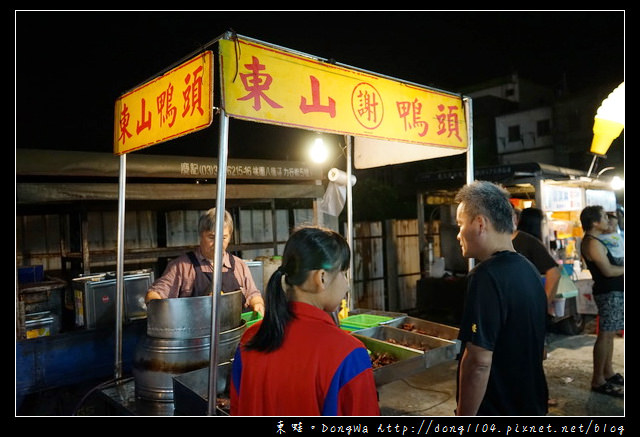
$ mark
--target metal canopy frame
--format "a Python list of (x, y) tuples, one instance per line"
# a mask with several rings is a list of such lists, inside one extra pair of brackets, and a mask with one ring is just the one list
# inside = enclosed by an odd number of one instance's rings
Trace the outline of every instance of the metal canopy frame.
[[(217, 177), (216, 220), (212, 290), (212, 314), (208, 409), (208, 415), (216, 415), (216, 388), (217, 372), (218, 344), (219, 337), (218, 294), (215, 290), (221, 289), (222, 245), (226, 189), (226, 171), (219, 171)], [(116, 265), (117, 272), (116, 281), (116, 343), (115, 376), (118, 381), (122, 376), (122, 363), (121, 359), (122, 349), (122, 310), (124, 279), (124, 227), (126, 184), (126, 152), (120, 155), (119, 168), (117, 260)], [(218, 162), (218, 169), (226, 169), (228, 156), (228, 142), (229, 120), (223, 107), (218, 108), (220, 126)], [(467, 182), (473, 181), (472, 100), (467, 97), (462, 97), (467, 125)], [(241, 36), (231, 32), (226, 32), (152, 77), (143, 83), (160, 75), (205, 50), (222, 39), (231, 39)], [(347, 241), (353, 249), (353, 217), (351, 184), (347, 183)], [(352, 135), (346, 135), (347, 181), (351, 181), (352, 171)], [(328, 60), (243, 36), (242, 38), (312, 59), (329, 62)], [(411, 83), (332, 61), (332, 63), (355, 70), (409, 84)], [(351, 265), (349, 278), (351, 287), (353, 283), (351, 276), (353, 265)], [(423, 88), (433, 89), (435, 88), (418, 85)], [(222, 76), (220, 86), (223, 87)]]

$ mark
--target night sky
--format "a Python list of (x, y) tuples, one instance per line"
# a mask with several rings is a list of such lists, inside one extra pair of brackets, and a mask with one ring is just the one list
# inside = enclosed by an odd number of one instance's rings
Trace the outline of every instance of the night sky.
[[(124, 92), (140, 84), (229, 30), (245, 36), (385, 75), (454, 92), (472, 84), (514, 72), (530, 80), (576, 92), (586, 87), (624, 81), (625, 12), (531, 11), (498, 12), (420, 11), (321, 11), (307, 12), (259, 11), (165, 11), (16, 11), (15, 16), (15, 70), (16, 148), (27, 148), (112, 152), (114, 102)], [(301, 141), (311, 132), (231, 120), (229, 157), (264, 157), (251, 155), (257, 150), (280, 148), (286, 156), (275, 157), (296, 159), (285, 145)], [(143, 150), (147, 153), (217, 156), (217, 134), (214, 128)]]

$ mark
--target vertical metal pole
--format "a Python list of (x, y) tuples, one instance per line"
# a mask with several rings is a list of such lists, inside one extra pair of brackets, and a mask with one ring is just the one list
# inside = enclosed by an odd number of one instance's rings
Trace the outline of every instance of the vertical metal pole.
[(427, 245), (427, 232), (425, 232), (424, 197), (423, 189), (419, 189), (416, 196), (417, 210), (418, 234), (420, 265), (421, 279), (422, 277), (422, 273), (426, 271), (425, 267), (424, 258), (425, 248)]
[(218, 160), (216, 206), (216, 226), (214, 246), (214, 261), (213, 265), (212, 298), (210, 357), (208, 409), (208, 415), (216, 416), (217, 381), (219, 332), (220, 327), (218, 314), (219, 310), (218, 302), (222, 284), (221, 276), (223, 259), (223, 242), (226, 189), (226, 175), (228, 148), (228, 135), (229, 121), (225, 112), (221, 107), (220, 115), (219, 153)]
[(80, 214), (81, 224), (82, 253), (82, 259), (83, 273), (87, 276), (91, 271), (90, 256), (90, 252), (88, 240), (89, 227), (88, 224), (88, 214), (85, 210)]
[(587, 173), (587, 177), (590, 177), (595, 166), (595, 164), (597, 160), (598, 156), (596, 155), (594, 155), (588, 171)]
[[(473, 147), (473, 122), (472, 99), (466, 96), (463, 100), (467, 125), (467, 138), (468, 144), (466, 166), (466, 183), (469, 184), (475, 179), (474, 170)], [(468, 258), (468, 266), (469, 272), (475, 266), (475, 258)]]
[(275, 205), (275, 201), (273, 198), (270, 203), (271, 209), (272, 231), (272, 235), (274, 247), (273, 246), (274, 252), (274, 256), (278, 256), (277, 231), (277, 214)]
[(117, 242), (116, 289), (116, 305), (115, 330), (116, 334), (115, 345), (115, 362), (114, 367), (115, 375), (115, 379), (118, 380), (122, 377), (122, 331), (124, 283), (123, 273), (124, 259), (124, 237), (126, 182), (126, 154), (120, 154), (119, 178), (118, 201), (118, 217), (117, 228), (118, 238)]
[(347, 135), (346, 138), (346, 167), (347, 182), (346, 186), (347, 194), (347, 240), (352, 253), (350, 260), (350, 264), (348, 277), (349, 281), (349, 292), (347, 298), (347, 306), (351, 311), (353, 308), (353, 280), (354, 258), (353, 254), (354, 250), (353, 217), (352, 190), (352, 136)]

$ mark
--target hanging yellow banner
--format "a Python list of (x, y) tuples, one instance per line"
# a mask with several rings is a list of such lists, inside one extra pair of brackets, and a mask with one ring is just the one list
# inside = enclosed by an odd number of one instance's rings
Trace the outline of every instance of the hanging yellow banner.
[(236, 41), (220, 40), (220, 47), (223, 81), (222, 97), (226, 114), (237, 118), (273, 124), (416, 144), (467, 149), (467, 130), (462, 99), (457, 96), (342, 67), (240, 38)]
[(123, 95), (116, 101), (115, 110), (114, 145), (114, 154), (119, 155), (156, 144), (208, 127), (212, 123), (213, 103), (213, 72), (212, 51), (207, 51), (189, 60), (161, 76), (146, 83)]

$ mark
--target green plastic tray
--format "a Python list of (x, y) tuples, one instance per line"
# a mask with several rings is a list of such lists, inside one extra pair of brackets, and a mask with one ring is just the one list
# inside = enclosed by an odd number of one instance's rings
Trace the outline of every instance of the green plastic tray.
[(252, 325), (258, 321), (262, 319), (262, 317), (259, 313), (251, 311), (240, 314), (242, 318), (243, 319), (247, 322), (246, 325), (247, 328)]
[(392, 317), (383, 316), (370, 314), (359, 314), (357, 315), (349, 316), (345, 318), (340, 321), (340, 327), (345, 330), (352, 331), (369, 328), (377, 326), (381, 323), (392, 320)]

